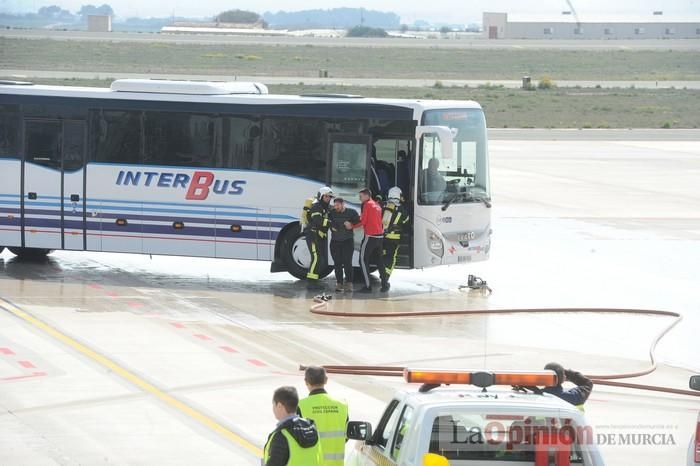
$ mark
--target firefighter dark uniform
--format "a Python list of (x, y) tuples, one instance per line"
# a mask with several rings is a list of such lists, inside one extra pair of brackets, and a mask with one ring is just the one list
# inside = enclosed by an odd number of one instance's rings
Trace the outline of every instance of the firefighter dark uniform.
[(320, 271), (325, 271), (328, 265), (328, 232), (330, 224), (328, 217), (328, 204), (324, 203), (321, 197), (313, 202), (308, 212), (308, 223), (306, 231), (306, 240), (311, 256), (311, 261), (306, 278), (311, 281), (320, 279)]
[(322, 446), (324, 466), (343, 466), (346, 438), (346, 427), (348, 419), (348, 405), (343, 401), (330, 397), (324, 389), (318, 389), (311, 392), (307, 398), (300, 400), (298, 411), (304, 418), (313, 420), (317, 428)]
[(403, 227), (408, 224), (409, 218), (406, 208), (396, 201), (390, 199), (385, 205), (383, 215), (384, 241), (383, 241), (386, 271), (387, 276), (391, 275), (396, 264)]

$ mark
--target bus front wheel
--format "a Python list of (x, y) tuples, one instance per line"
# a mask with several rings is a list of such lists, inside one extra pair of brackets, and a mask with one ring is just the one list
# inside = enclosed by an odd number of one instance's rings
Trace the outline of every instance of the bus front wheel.
[(8, 247), (9, 251), (16, 255), (19, 259), (35, 260), (45, 259), (47, 255), (54, 251), (50, 249), (36, 248)]
[[(302, 280), (306, 279), (306, 275), (311, 262), (311, 255), (307, 245), (305, 233), (299, 231), (294, 229), (285, 236), (283, 244), (283, 256), (289, 273), (298, 279)], [(319, 278), (324, 278), (333, 271), (333, 267), (327, 267), (326, 269), (319, 272)]]

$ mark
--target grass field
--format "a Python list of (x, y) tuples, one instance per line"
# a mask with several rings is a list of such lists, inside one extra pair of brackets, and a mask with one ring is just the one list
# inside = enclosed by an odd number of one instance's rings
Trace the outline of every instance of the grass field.
[(0, 68), (75, 71), (124, 72), (278, 76), (318, 76), (318, 69), (327, 69), (332, 77), (383, 78), (471, 79), (495, 80), (500, 79), (519, 79), (525, 74), (537, 79), (548, 74), (555, 80), (700, 80), (700, 58), (696, 51), (600, 50), (536, 50), (389, 48), (250, 45), (218, 45), (81, 41), (57, 41), (45, 39), (16, 39), (0, 38)]
[[(487, 87), (474, 88), (436, 87), (427, 88), (401, 87), (392, 88), (288, 85), (270, 85), (270, 93), (291, 94), (320, 93), (343, 93), (364, 95), (370, 97), (475, 100), (485, 108), (488, 127), (529, 128), (700, 128), (700, 91), (677, 89), (649, 90), (645, 89), (577, 89), (573, 88), (530, 91)], [(38, 79), (33, 81), (37, 83), (82, 86), (109, 87), (110, 80), (80, 80)]]

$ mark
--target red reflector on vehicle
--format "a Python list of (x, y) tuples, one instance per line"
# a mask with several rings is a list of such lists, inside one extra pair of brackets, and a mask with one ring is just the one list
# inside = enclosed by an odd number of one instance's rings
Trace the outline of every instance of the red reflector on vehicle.
[(696, 463), (700, 463), (700, 416), (696, 425), (695, 440), (695, 447), (694, 462)]

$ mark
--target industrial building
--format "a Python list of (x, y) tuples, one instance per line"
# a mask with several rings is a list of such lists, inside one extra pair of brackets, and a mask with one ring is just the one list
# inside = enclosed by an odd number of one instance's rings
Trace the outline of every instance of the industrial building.
[(485, 38), (492, 39), (679, 39), (700, 39), (700, 18), (674, 18), (664, 16), (660, 10), (644, 17), (617, 17), (607, 18), (584, 16), (578, 16), (569, 11), (565, 11), (561, 15), (554, 17), (511, 16), (507, 13), (483, 12), (483, 31)]
[(87, 20), (87, 28), (89, 32), (112, 32), (112, 17), (109, 15), (88, 15)]

